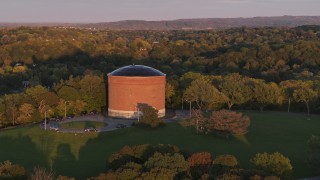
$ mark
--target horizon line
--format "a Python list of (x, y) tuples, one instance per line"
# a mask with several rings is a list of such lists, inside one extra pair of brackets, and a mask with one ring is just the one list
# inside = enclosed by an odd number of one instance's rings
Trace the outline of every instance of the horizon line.
[(55, 21), (51, 21), (53, 22), (47, 21), (48, 22), (42, 21), (44, 22), (38, 21), (15, 21), (17, 22), (11, 21), (13, 22), (7, 21), (0, 21), (1, 24), (47, 24), (87, 24), (106, 23), (122, 22), (127, 21), (140, 21), (153, 22), (170, 21), (189, 20), (211, 19), (239, 19), (244, 18), (242, 19), (260, 18), (264, 18), (283, 17), (320, 17), (320, 15), (277, 15), (275, 16), (246, 16), (226, 17), (208, 17), (192, 18), (188, 18), (170, 19), (154, 20), (134, 19), (115, 20), (113, 21), (95, 21), (97, 22), (91, 21), (87, 22), (75, 21), (59, 21), (61, 22)]

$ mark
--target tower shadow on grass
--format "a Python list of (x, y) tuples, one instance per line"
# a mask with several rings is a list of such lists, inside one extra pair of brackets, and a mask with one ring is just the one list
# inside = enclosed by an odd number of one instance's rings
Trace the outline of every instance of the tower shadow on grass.
[(69, 168), (75, 168), (76, 170), (77, 160), (76, 162), (76, 157), (72, 154), (70, 144), (59, 144), (57, 148), (57, 152), (56, 156), (53, 160), (53, 170), (58, 172), (60, 174), (65, 175), (67, 175), (65, 174), (74, 176), (77, 174), (70, 174)]
[[(48, 167), (48, 159), (46, 155), (38, 149), (36, 145), (32, 142), (32, 139), (28, 136), (24, 136), (20, 134), (18, 136), (14, 137), (4, 136), (0, 137), (0, 162), (2, 162), (8, 160), (21, 165), (30, 171), (36, 166), (43, 167)], [(16, 152), (17, 153), (12, 153), (12, 152)]]

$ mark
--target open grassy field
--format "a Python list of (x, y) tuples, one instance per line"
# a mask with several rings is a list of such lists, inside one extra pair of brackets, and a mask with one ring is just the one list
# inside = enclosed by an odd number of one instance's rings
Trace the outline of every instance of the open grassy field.
[(290, 158), (294, 168), (294, 178), (311, 176), (315, 175), (305, 162), (308, 150), (307, 141), (313, 134), (320, 134), (320, 116), (312, 116), (311, 120), (307, 120), (306, 115), (275, 112), (246, 112), (251, 118), (251, 125), (250, 130), (245, 139), (230, 138), (226, 139), (221, 138), (210, 135), (201, 135), (197, 134), (191, 129), (182, 127), (177, 123), (168, 124), (164, 127), (154, 130), (136, 128), (136, 127), (125, 128), (110, 132), (81, 134), (64, 134), (40, 130), (38, 126), (33, 126), (4, 131), (0, 131), (0, 161), (9, 160), (22, 165), (30, 169), (34, 166), (43, 166), (52, 168), (59, 174), (77, 177), (81, 179), (85, 177), (95, 176), (106, 169), (106, 159), (113, 153), (125, 145), (133, 145), (149, 143), (152, 144), (174, 144), (178, 146), (183, 150), (187, 152), (204, 151), (209, 151), (215, 156), (222, 154), (232, 154), (236, 156), (240, 162), (241, 166), (249, 168), (251, 165), (249, 161), (257, 152), (273, 152), (277, 151)]
[(69, 129), (67, 128), (76, 129), (83, 129), (91, 127), (96, 128), (101, 128), (106, 126), (106, 124), (102, 122), (86, 121), (79, 121), (77, 122), (72, 122), (60, 123), (59, 127), (61, 128), (65, 128)]

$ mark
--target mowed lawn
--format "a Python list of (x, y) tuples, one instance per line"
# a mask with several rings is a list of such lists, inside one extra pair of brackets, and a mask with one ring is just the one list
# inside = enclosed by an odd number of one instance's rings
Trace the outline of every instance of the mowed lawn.
[(106, 124), (102, 122), (86, 121), (81, 121), (77, 122), (72, 122), (60, 123), (59, 127), (61, 128), (72, 129), (83, 129), (92, 127), (93, 128), (101, 128), (106, 126)]
[(180, 147), (184, 151), (188, 153), (199, 151), (208, 151), (212, 153), (214, 157), (221, 154), (231, 154), (237, 157), (242, 167), (248, 168), (252, 167), (249, 161), (257, 152), (279, 152), (290, 158), (294, 168), (294, 178), (314, 176), (314, 172), (307, 166), (306, 161), (308, 149), (307, 142), (311, 135), (315, 134), (320, 135), (320, 116), (313, 115), (309, 121), (304, 114), (293, 114), (277, 112), (246, 112), (251, 118), (250, 132), (243, 138), (235, 138), (231, 137), (226, 139), (217, 137), (213, 135), (200, 135), (195, 133), (192, 129), (183, 127), (176, 123), (168, 124), (164, 127), (153, 130), (133, 127), (121, 129), (112, 132), (79, 134), (66, 134), (51, 132), (45, 132), (37, 126), (32, 126), (10, 130), (0, 131), (0, 161), (9, 160), (21, 164), (31, 170), (35, 166), (42, 166), (54, 169), (57, 174), (72, 176), (81, 179), (98, 175), (106, 169), (106, 161), (110, 155), (125, 145), (152, 144), (174, 144)]

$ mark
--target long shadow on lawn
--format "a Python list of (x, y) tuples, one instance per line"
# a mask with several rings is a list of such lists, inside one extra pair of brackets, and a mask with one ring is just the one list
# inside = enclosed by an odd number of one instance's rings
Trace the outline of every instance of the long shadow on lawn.
[[(0, 162), (7, 160), (20, 164), (30, 170), (35, 166), (48, 167), (48, 165), (47, 156), (37, 148), (35, 144), (34, 144), (29, 136), (23, 136), (20, 134), (16, 137), (12, 137), (6, 136), (0, 137)], [(12, 151), (17, 151), (18, 149), (20, 153), (12, 153)], [(31, 154), (34, 157), (30, 157)]]
[(76, 171), (76, 167), (75, 166), (77, 162), (76, 159), (76, 157), (72, 154), (70, 145), (68, 144), (59, 144), (57, 148), (57, 154), (53, 161), (53, 169), (63, 175), (64, 175), (68, 174), (69, 176), (68, 168), (75, 168)]

